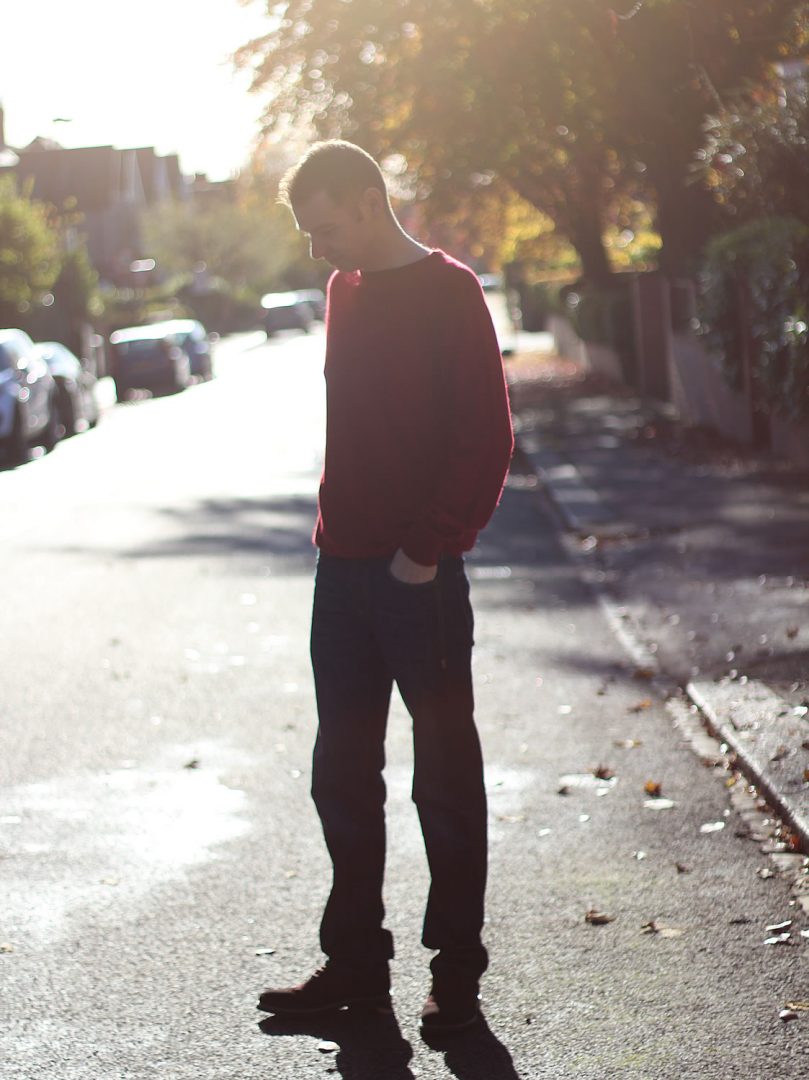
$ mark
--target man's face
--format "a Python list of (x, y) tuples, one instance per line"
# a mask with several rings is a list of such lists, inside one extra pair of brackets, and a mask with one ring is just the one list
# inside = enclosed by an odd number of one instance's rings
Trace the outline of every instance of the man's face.
[(324, 259), (338, 270), (347, 271), (362, 269), (367, 266), (371, 252), (372, 238), (372, 214), (364, 195), (350, 196), (341, 201), (336, 201), (325, 192), (319, 192), (293, 209), (299, 230), (309, 238), (311, 258)]

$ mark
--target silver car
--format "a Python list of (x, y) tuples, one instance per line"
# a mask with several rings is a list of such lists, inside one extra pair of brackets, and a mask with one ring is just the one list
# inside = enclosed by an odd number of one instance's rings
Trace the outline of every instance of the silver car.
[(0, 329), (0, 453), (6, 461), (16, 465), (29, 460), (33, 445), (41, 445), (49, 452), (58, 440), (59, 421), (56, 385), (45, 361), (37, 352), (31, 338), (20, 329)]

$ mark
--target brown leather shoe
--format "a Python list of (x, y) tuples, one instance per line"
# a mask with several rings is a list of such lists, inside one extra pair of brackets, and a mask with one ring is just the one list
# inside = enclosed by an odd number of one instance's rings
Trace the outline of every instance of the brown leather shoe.
[(477, 983), (453, 981), (449, 984), (436, 980), (422, 1010), (421, 1025), (423, 1034), (441, 1034), (464, 1030), (479, 1022), (481, 1015), (479, 999), (479, 988)]
[(258, 1008), (263, 1011), (277, 1014), (306, 1016), (339, 1009), (348, 1006), (362, 1006), (387, 1010), (391, 1009), (389, 968), (387, 963), (383, 962), (363, 967), (356, 967), (341, 961), (330, 959), (307, 980), (297, 986), (266, 990), (259, 995)]

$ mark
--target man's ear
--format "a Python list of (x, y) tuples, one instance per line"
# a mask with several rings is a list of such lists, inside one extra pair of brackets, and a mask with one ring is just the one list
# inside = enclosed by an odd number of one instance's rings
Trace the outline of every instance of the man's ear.
[(386, 205), (386, 199), (383, 192), (378, 187), (368, 187), (361, 195), (358, 204), (362, 217), (375, 218), (384, 212)]

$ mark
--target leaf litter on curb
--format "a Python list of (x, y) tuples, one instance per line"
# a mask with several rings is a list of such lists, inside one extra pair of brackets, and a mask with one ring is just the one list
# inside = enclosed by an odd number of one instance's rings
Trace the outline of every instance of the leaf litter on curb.
[(648, 780), (644, 786), (644, 790), (648, 796), (656, 798), (662, 797), (662, 784), (658, 781)]

